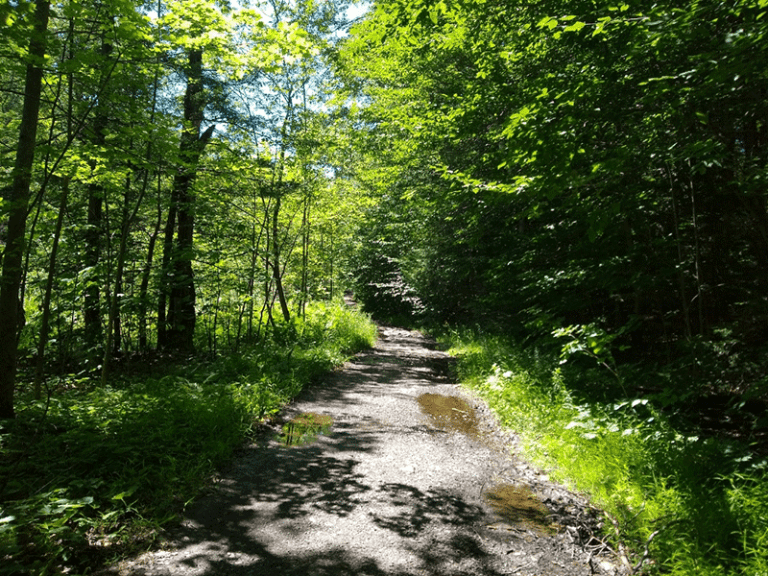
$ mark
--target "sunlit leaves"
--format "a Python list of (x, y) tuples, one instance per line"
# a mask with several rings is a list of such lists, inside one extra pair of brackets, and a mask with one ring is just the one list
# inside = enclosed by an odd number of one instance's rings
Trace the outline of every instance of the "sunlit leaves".
[(306, 31), (297, 24), (281, 22), (274, 28), (267, 25), (262, 15), (254, 9), (242, 8), (236, 10), (224, 9), (211, 0), (185, 0), (168, 3), (167, 10), (154, 21), (160, 40), (155, 49), (161, 52), (174, 55), (179, 50), (201, 49), (207, 62), (207, 67), (212, 68), (225, 77), (239, 79), (258, 70), (277, 72), (283, 64), (290, 64), (302, 58), (317, 54), (318, 50)]

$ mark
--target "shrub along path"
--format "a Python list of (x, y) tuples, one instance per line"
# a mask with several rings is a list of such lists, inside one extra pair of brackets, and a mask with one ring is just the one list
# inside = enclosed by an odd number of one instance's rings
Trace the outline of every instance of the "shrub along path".
[[(563, 576), (619, 573), (621, 564), (596, 538), (597, 516), (587, 503), (515, 456), (515, 435), (500, 429), (486, 405), (450, 382), (449, 357), (419, 333), (383, 326), (376, 348), (359, 355), (325, 380), (305, 391), (276, 422), (265, 428), (261, 440), (246, 446), (230, 468), (223, 472), (212, 491), (188, 510), (183, 523), (171, 536), (165, 549), (111, 567), (105, 574), (165, 575), (242, 575), (495, 576), (505, 574)], [(302, 443), (301, 422), (313, 421), (327, 429), (313, 441)], [(294, 445), (286, 446), (275, 438), (285, 429)]]

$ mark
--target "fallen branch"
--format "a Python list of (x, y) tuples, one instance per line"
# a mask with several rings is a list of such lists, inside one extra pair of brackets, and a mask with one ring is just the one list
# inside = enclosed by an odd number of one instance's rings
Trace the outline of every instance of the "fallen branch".
[(650, 557), (650, 546), (656, 536), (670, 527), (675, 524), (682, 522), (683, 520), (678, 518), (669, 522), (660, 528), (651, 533), (644, 545), (644, 551), (640, 560), (632, 569), (632, 574), (634, 574), (641, 570), (643, 565)]

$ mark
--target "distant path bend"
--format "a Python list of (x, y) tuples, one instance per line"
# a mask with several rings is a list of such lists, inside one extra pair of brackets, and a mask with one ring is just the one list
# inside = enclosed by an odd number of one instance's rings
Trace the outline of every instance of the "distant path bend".
[[(188, 576), (483, 576), (520, 575), (575, 576), (617, 573), (615, 561), (590, 554), (590, 516), (587, 504), (514, 456), (516, 438), (500, 429), (485, 404), (458, 388), (448, 377), (449, 357), (420, 333), (382, 326), (377, 347), (359, 355), (321, 383), (305, 391), (287, 410), (286, 419), (307, 411), (333, 417), (333, 429), (313, 443), (297, 447), (280, 446), (272, 434), (245, 448), (212, 491), (189, 510), (170, 547), (112, 567), (106, 574)], [(432, 401), (443, 397), (462, 397), (470, 406), (446, 409), (464, 416), (476, 430), (459, 431), (464, 420), (437, 419), (423, 412), (424, 399)]]

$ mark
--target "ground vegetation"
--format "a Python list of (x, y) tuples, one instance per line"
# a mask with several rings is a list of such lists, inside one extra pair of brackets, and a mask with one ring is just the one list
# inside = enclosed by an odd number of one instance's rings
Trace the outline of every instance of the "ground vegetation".
[[(208, 416), (184, 416), (211, 405), (235, 422), (261, 417), (293, 392), (271, 393), (220, 382), (218, 364), (253, 358), (259, 377), (291, 366), (324, 347), (325, 330), (344, 323), (343, 314), (312, 320), (314, 301), (335, 302), (352, 287), (364, 309), (387, 323), (421, 322), (454, 343), (466, 379), (495, 402), (507, 423), (528, 432), (532, 454), (594, 497), (607, 512), (616, 546), (626, 545), (637, 570), (679, 573), (765, 573), (768, 430), (768, 52), (767, 0), (672, 2), (377, 0), (352, 22), (345, 1), (24, 1), (0, 5), (0, 439), (3, 542), (23, 558), (45, 549), (41, 567), (63, 565), (74, 550), (67, 540), (102, 542), (98, 526), (131, 512), (134, 484), (62, 469), (40, 484), (23, 480), (53, 454), (68, 454), (73, 463), (110, 457), (82, 439), (121, 426), (150, 431), (141, 414), (169, 414), (162, 438)], [(172, 484), (175, 463), (159, 456), (148, 468)], [(236, 423), (213, 453), (226, 455), (244, 427)], [(153, 371), (157, 363), (188, 368), (134, 379), (138, 365)], [(48, 532), (57, 547), (38, 548)], [(530, 407), (532, 416), (523, 420), (517, 405)], [(18, 528), (23, 517), (39, 532)]]
[(385, 318), (410, 317), (466, 335), (457, 339), (468, 379), (493, 399), (512, 426), (529, 432), (532, 449), (607, 506), (619, 532), (631, 536), (639, 569), (685, 574), (765, 572), (765, 499), (762, 493), (768, 449), (766, 258), (768, 120), (765, 40), (768, 29), (768, 6), (762, 1), (670, 3), (380, 1), (345, 43), (338, 64), (346, 83), (339, 105), (353, 112), (360, 128), (352, 171), (375, 197), (360, 233), (369, 245), (357, 253), (357, 290), (368, 310)]

